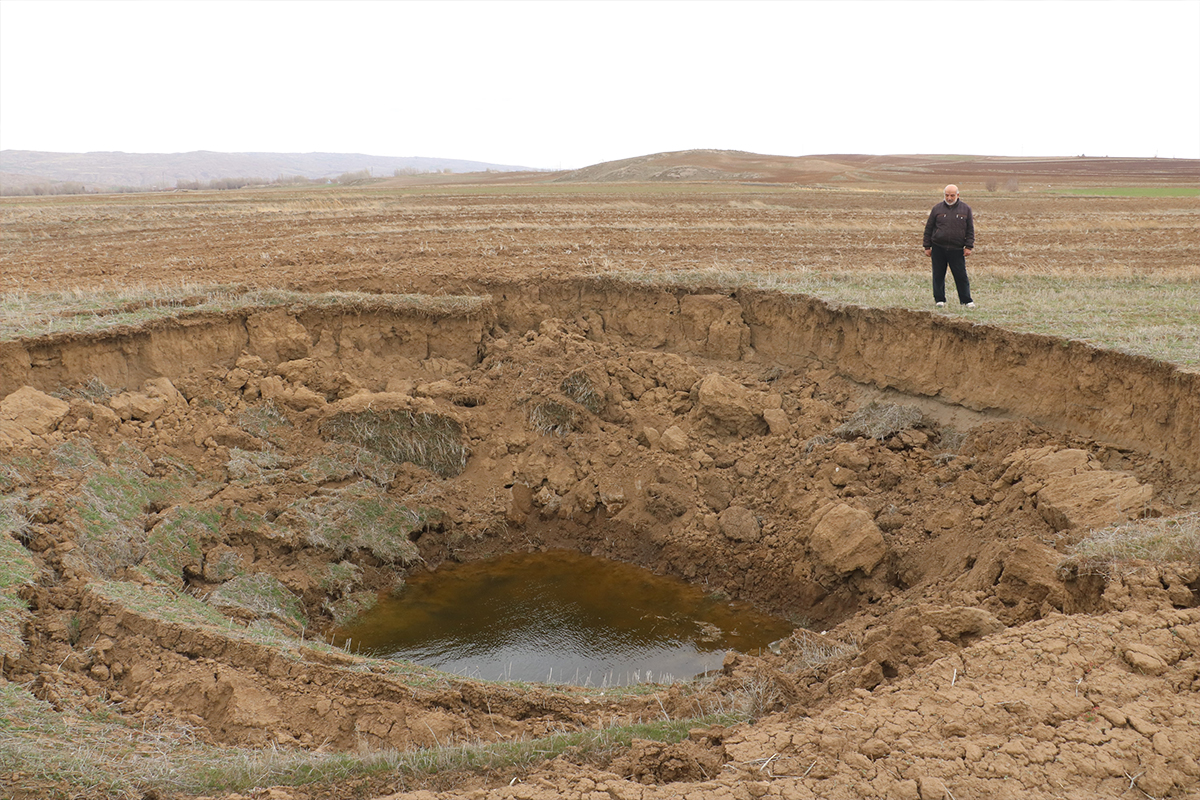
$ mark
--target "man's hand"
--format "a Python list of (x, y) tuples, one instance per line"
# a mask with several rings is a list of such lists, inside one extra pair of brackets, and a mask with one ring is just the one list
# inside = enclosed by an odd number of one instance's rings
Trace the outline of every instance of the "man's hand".
[(926, 248), (925, 247), (924, 252), (926, 256), (931, 256), (931, 248)]
[(964, 254), (965, 256), (969, 256), (972, 254), (973, 250), (972, 248), (964, 248)]

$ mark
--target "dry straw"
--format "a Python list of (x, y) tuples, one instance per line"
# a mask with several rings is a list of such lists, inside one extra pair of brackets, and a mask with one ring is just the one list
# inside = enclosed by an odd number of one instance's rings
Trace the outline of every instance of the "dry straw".
[(1135, 571), (1140, 565), (1179, 562), (1200, 566), (1200, 511), (1179, 516), (1133, 520), (1094, 531), (1070, 548), (1062, 566), (1082, 574), (1100, 575), (1108, 578)]

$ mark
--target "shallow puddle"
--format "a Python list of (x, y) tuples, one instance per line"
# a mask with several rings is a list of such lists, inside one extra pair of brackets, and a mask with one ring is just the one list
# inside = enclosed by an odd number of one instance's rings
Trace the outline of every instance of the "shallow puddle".
[(375, 608), (336, 633), (335, 642), (360, 653), (409, 661), (481, 679), (555, 682), (597, 686), (688, 678), (721, 666), (726, 649), (752, 653), (789, 634), (793, 627), (784, 620), (758, 612), (747, 604), (718, 599), (680, 580), (659, 576), (639, 567), (566, 551), (542, 553), (518, 553), (466, 564), (446, 564), (434, 572), (412, 576), (399, 595), (382, 599)]

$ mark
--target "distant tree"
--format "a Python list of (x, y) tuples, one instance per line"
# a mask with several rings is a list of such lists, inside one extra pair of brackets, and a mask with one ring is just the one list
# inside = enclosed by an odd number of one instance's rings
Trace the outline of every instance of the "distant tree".
[(985, 185), (988, 192), (995, 192), (998, 187), (998, 180), (995, 178), (988, 178)]
[(1019, 187), (1019, 182), (1017, 178), (1011, 176), (1006, 182), (1005, 186), (1005, 190), (1010, 192), (1014, 192), (1018, 191)]
[(343, 184), (349, 184), (357, 181), (368, 180), (372, 177), (369, 169), (365, 169), (358, 171), (344, 173), (337, 178), (337, 182)]

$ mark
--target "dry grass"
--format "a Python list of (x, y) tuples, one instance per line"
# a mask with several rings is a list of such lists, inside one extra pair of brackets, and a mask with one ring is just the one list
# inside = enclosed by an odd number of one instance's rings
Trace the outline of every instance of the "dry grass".
[(0, 658), (15, 658), (20, 651), (23, 624), (28, 615), (28, 606), (19, 594), (21, 588), (33, 584), (38, 579), (40, 570), (29, 551), (16, 540), (25, 522), (23, 510), (13, 508), (4, 498), (0, 498)]
[(569, 398), (594, 414), (599, 414), (604, 408), (605, 398), (603, 393), (598, 389), (586, 370), (578, 370), (565, 377), (560, 385), (560, 390)]
[(343, 482), (355, 476), (366, 478), (382, 486), (389, 485), (398, 475), (401, 466), (395, 462), (367, 449), (339, 442), (328, 443), (323, 452), (296, 469), (296, 474), (302, 481), (319, 484)]
[(565, 436), (576, 428), (578, 421), (578, 411), (565, 403), (550, 399), (539, 402), (531, 402), (526, 407), (526, 415), (530, 426), (541, 435), (555, 435), (560, 437)]
[(398, 410), (370, 411), (359, 413), (344, 413), (335, 415), (321, 424), (321, 433), (334, 441), (368, 450), (398, 464), (408, 462), (427, 469), (441, 477), (457, 476), (465, 468), (469, 452), (464, 444), (461, 425), (450, 417), (433, 413)]
[[(677, 184), (343, 187), (190, 194), (18, 199), (0, 205), (0, 339), (135, 323), (138, 317), (230, 307), (207, 299), (204, 285), (113, 293), (108, 275), (127, 273), (168, 285), (177, 275), (223, 275), (235, 261), (262, 283), (280, 285), (387, 280), (406, 286), (443, 275), (600, 275), (682, 286), (753, 286), (814, 295), (835, 303), (931, 311), (927, 258), (919, 250), (920, 232), (932, 199), (926, 186), (797, 186)], [(1200, 236), (1200, 197), (1155, 197), (1150, 214), (1144, 197), (1060, 197), (1036, 191), (990, 193), (965, 184), (966, 198), (975, 210), (981, 246), (969, 263), (978, 304), (970, 319), (1023, 332), (1044, 333), (1173, 362), (1194, 369), (1200, 367)], [(482, 301), (425, 298), (409, 313), (474, 313)], [(235, 289), (242, 303), (319, 301), (275, 290)], [(350, 309), (369, 307), (378, 296), (329, 293), (327, 300)], [(90, 283), (93, 288), (33, 298), (28, 287)], [(142, 310), (112, 313), (131, 303)]]
[(796, 630), (786, 642), (784, 653), (788, 660), (789, 669), (797, 672), (818, 668), (836, 661), (853, 657), (860, 652), (860, 644), (854, 640), (843, 642), (826, 635), (818, 634), (803, 628)]
[(861, 436), (882, 440), (902, 431), (921, 425), (924, 418), (922, 412), (917, 407), (892, 404), (882, 404), (872, 401), (852, 414), (848, 420), (833, 431), (834, 435), (849, 439)]
[(454, 295), (391, 295), (356, 292), (329, 292), (313, 294), (271, 289), (247, 289), (243, 287), (180, 284), (174, 285), (132, 287), (116, 291), (73, 290), (68, 292), (44, 293), (9, 292), (0, 296), (0, 341), (32, 338), (57, 334), (87, 335), (134, 327), (157, 321), (195, 315), (294, 306), (338, 309), (348, 313), (383, 312), (426, 317), (471, 315), (482, 311), (490, 301), (483, 297)]
[(1070, 548), (1062, 566), (1081, 574), (1101, 575), (1107, 578), (1136, 569), (1141, 563), (1162, 564), (1176, 561), (1200, 566), (1200, 511), (1175, 517), (1141, 519), (1122, 523), (1094, 531)]
[(429, 524), (433, 511), (410, 508), (395, 501), (374, 483), (361, 481), (339, 489), (321, 492), (294, 502), (281, 514), (278, 521), (298, 532), (307, 545), (329, 551), (337, 558), (342, 558), (363, 549), (385, 563), (409, 565), (420, 560), (419, 550), (409, 536)]

